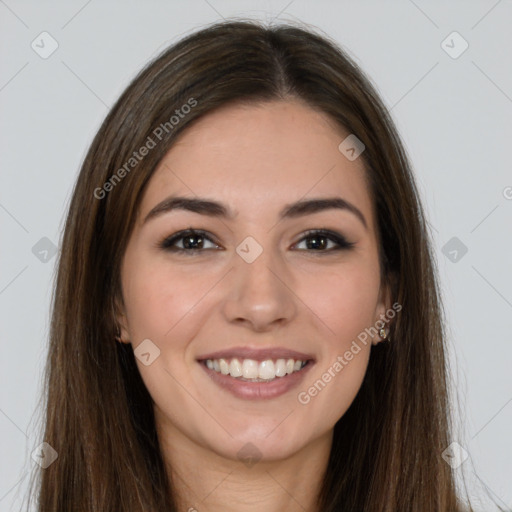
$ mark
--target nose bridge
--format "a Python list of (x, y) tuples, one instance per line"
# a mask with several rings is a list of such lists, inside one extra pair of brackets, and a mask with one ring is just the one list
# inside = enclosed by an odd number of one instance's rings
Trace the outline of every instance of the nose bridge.
[(279, 281), (275, 275), (280, 267), (278, 260), (279, 258), (274, 250), (269, 247), (261, 250), (260, 254), (253, 254), (253, 259), (246, 259), (243, 250), (249, 245), (249, 250), (247, 256), (256, 250), (256, 249), (246, 243), (241, 245), (237, 248), (238, 260), (235, 265), (236, 273), (244, 282), (245, 286), (253, 287), (253, 292), (270, 292), (272, 288), (276, 287)]
[(237, 248), (234, 257), (234, 266), (232, 290), (226, 303), (226, 315), (231, 320), (240, 320), (244, 319), (256, 327), (261, 329), (277, 321), (290, 320), (296, 311), (294, 296), (285, 283), (290, 280), (286, 267), (274, 248), (261, 246), (253, 237), (247, 237)]

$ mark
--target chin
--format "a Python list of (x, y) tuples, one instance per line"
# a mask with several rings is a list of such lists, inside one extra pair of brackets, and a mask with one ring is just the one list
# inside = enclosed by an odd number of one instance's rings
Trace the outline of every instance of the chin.
[(221, 443), (217, 440), (210, 439), (208, 443), (212, 451), (227, 459), (245, 461), (246, 459), (272, 462), (285, 459), (290, 457), (304, 448), (311, 437), (305, 431), (303, 426), (292, 422), (293, 413), (288, 419), (285, 414), (278, 422), (273, 417), (266, 421), (252, 422), (245, 425), (241, 425), (236, 429), (229, 429), (230, 434), (234, 437), (225, 436)]

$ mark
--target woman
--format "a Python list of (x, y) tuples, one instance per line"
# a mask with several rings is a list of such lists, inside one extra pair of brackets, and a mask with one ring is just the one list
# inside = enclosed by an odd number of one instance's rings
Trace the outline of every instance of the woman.
[(267, 28), (253, 22), (224, 22), (192, 34), (163, 52), (134, 79), (104, 121), (87, 154), (74, 191), (64, 233), (55, 291), (47, 376), (47, 409), (44, 439), (59, 455), (41, 474), (38, 510), (129, 511), (195, 510), (420, 511), (460, 511), (452, 470), (441, 455), (451, 443), (441, 308), (425, 220), (407, 157), (386, 108), (361, 70), (334, 43), (310, 31), (290, 26)]

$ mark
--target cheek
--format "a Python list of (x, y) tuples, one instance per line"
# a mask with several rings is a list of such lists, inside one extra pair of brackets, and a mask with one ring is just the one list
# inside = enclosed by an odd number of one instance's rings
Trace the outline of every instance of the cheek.
[[(159, 351), (157, 357), (147, 366), (136, 357), (136, 362), (142, 378), (153, 400), (166, 410), (171, 410), (177, 401), (182, 411), (188, 399), (181, 397), (180, 383), (187, 388), (191, 388), (190, 377), (186, 360), (187, 347), (195, 333), (196, 325), (195, 308), (208, 288), (208, 279), (196, 279), (181, 272), (167, 262), (158, 262), (155, 257), (150, 261), (132, 259), (126, 267), (125, 305), (129, 328), (130, 338), (135, 351), (142, 340), (149, 339), (155, 344)], [(174, 390), (170, 395), (169, 390)]]
[(361, 262), (345, 266), (339, 269), (326, 269), (316, 272), (314, 277), (309, 278), (307, 283), (303, 283), (303, 291), (301, 295), (306, 303), (324, 323), (330, 334), (329, 338), (339, 351), (346, 344), (350, 345), (351, 341), (360, 333), (374, 324), (376, 309), (378, 304), (380, 276), (372, 265), (365, 265)]
[(188, 277), (179, 272), (168, 263), (152, 260), (149, 265), (144, 261), (134, 261), (126, 266), (126, 284), (124, 288), (124, 299), (131, 338), (136, 344), (140, 339), (149, 338), (164, 342), (176, 326), (190, 314), (207, 289), (208, 279), (204, 279), (199, 282), (192, 276)]
[(364, 331), (374, 325), (379, 295), (380, 275), (372, 264), (365, 264), (363, 260), (335, 269), (331, 268), (317, 271), (314, 277), (304, 281), (300, 296), (322, 322), (323, 327), (320, 346), (321, 358), (310, 378), (304, 384), (297, 398), (317, 429), (325, 428), (326, 424), (333, 426), (349, 407), (358, 393), (366, 372), (371, 349), (371, 339)]

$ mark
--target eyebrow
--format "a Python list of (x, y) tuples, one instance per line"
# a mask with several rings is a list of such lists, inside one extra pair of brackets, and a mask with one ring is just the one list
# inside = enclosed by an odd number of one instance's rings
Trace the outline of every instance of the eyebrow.
[[(236, 216), (228, 207), (219, 202), (203, 198), (193, 198), (178, 196), (171, 196), (156, 205), (146, 216), (142, 224), (144, 224), (151, 219), (174, 210), (184, 210), (208, 216), (232, 219)], [(318, 198), (303, 200), (290, 204), (285, 205), (279, 214), (280, 220), (288, 218), (295, 218), (324, 211), (330, 209), (339, 209), (348, 211), (355, 215), (368, 230), (368, 226), (365, 218), (361, 211), (354, 205), (341, 197), (328, 197), (326, 198)]]

